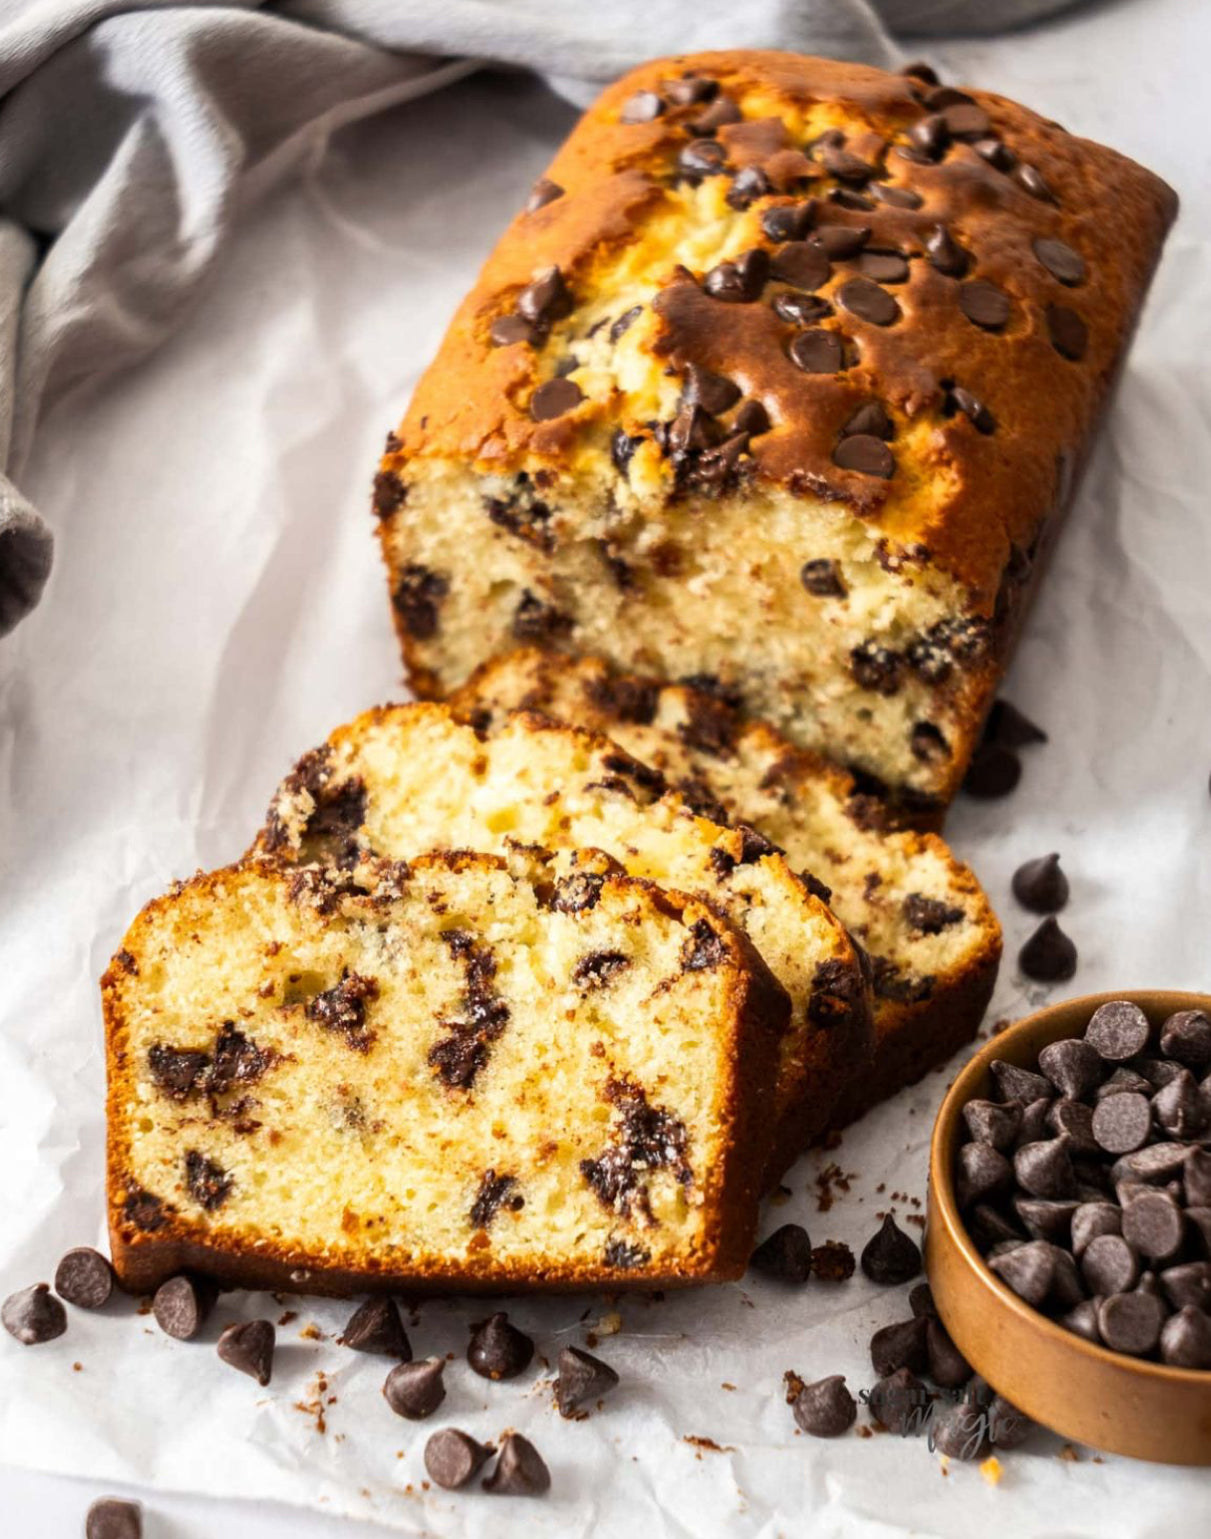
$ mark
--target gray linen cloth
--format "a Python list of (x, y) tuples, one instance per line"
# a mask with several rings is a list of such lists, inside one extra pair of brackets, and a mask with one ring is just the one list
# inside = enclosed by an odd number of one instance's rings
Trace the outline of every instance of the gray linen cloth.
[(174, 329), (221, 255), (240, 211), (342, 125), (440, 87), (487, 62), (536, 70), (564, 95), (583, 105), (607, 81), (647, 57), (714, 47), (777, 47), (890, 65), (899, 57), (891, 36), (1000, 31), (1065, 8), (1072, 0), (534, 0), (303, 0), (272, 6), (249, 0), (124, 0), (0, 0), (0, 468), (0, 637), (36, 605), (51, 569), (53, 533), (16, 486), (40, 414), (76, 387), (95, 382), (149, 353)]

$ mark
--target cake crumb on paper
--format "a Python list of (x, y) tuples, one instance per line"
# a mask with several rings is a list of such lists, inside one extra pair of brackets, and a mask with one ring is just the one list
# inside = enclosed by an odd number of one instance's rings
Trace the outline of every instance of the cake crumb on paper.
[(980, 1474), (988, 1484), (994, 1487), (1000, 1484), (1003, 1474), (1003, 1468), (999, 1460), (995, 1456), (991, 1456), (980, 1463), (979, 1468)]

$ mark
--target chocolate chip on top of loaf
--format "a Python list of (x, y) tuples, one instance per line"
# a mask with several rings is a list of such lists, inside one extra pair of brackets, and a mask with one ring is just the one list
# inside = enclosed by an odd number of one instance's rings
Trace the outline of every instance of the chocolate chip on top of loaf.
[[(869, 991), (861, 960), (847, 932), (813, 888), (762, 835), (742, 826), (728, 827), (699, 814), (681, 795), (664, 791), (662, 776), (627, 754), (613, 740), (532, 714), (517, 713), (483, 736), (442, 705), (424, 704), (372, 710), (334, 733), (324, 747), (306, 756), (275, 797), (257, 851), (300, 866), (297, 879), (357, 882), (361, 856), (408, 859), (432, 847), (477, 849), (497, 853), (532, 844), (564, 852), (595, 850), (630, 874), (704, 899), (744, 931), (791, 999), (792, 1015), (781, 1045), (775, 1097), (776, 1136), (769, 1174), (771, 1182), (826, 1125), (852, 1081), (866, 1072), (873, 1047)], [(558, 904), (591, 904), (600, 875), (582, 864), (568, 870)], [(586, 987), (608, 979), (612, 962), (606, 956), (584, 964)], [(332, 807), (357, 807), (360, 823), (333, 828)]]
[(960, 783), (1046, 545), (1074, 483), (1176, 205), (1170, 190), (1144, 169), (1004, 99), (859, 66), (771, 52), (728, 52), (654, 61), (610, 87), (570, 136), (535, 197), (509, 228), (459, 311), (383, 460), (374, 493), (400, 637), (415, 688), (441, 696), (512, 641), (552, 645), (671, 678), (712, 674), (797, 746), (821, 749), (919, 800), (945, 803)]
[[(231, 1284), (339, 1293), (368, 1287), (655, 1286), (739, 1276), (745, 1268), (772, 1129), (771, 1090), (786, 1002), (747, 941), (705, 905), (614, 873), (594, 876), (591, 902), (569, 903), (551, 858), (535, 850), (509, 857), (440, 853), (405, 863), (362, 864), (358, 891), (338, 876), (254, 861), (193, 879), (145, 909), (130, 930), (103, 982), (109, 1056), (109, 1189), (114, 1262), (124, 1286), (146, 1292), (186, 1268)], [(245, 1071), (236, 1084), (222, 1073), (223, 1041), (236, 1031), (245, 1045)], [(585, 980), (586, 958), (615, 960)]]
[(536, 710), (611, 736), (620, 746), (658, 771), (690, 803), (761, 831), (798, 871), (809, 871), (829, 889), (829, 904), (869, 955), (874, 993), (875, 1059), (834, 1110), (833, 1126), (839, 1126), (944, 1061), (977, 1031), (995, 981), (1001, 950), (1001, 928), (974, 874), (935, 835), (891, 828), (886, 805), (859, 790), (852, 776), (807, 750), (796, 750), (767, 724), (746, 719), (713, 680), (700, 679), (696, 686), (671, 685), (611, 671), (600, 659), (575, 659), (526, 647), (484, 665), (449, 701), (453, 710), (486, 730), (516, 708)]

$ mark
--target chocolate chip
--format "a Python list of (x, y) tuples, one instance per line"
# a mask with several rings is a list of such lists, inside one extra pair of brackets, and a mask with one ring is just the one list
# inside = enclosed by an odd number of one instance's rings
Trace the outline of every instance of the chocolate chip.
[(942, 1408), (933, 1418), (930, 1430), (934, 1449), (949, 1458), (966, 1461), (984, 1457), (988, 1447), (988, 1420), (983, 1408), (965, 1401), (960, 1401)]
[(1070, 1226), (1071, 1244), (1074, 1255), (1080, 1259), (1093, 1241), (1102, 1236), (1121, 1234), (1121, 1211), (1115, 1204), (1103, 1201), (1089, 1201), (1081, 1204), (1073, 1213)]
[(382, 470), (376, 474), (373, 485), (373, 497), (372, 504), (375, 514), (381, 519), (386, 519), (406, 501), (406, 487), (396, 472), (392, 470)]
[(1190, 1209), (1211, 1207), (1211, 1150), (1201, 1150), (1195, 1149), (1188, 1154), (1184, 1161), (1184, 1184), (1187, 1201)]
[(902, 671), (900, 654), (887, 648), (882, 647), (870, 640), (851, 649), (851, 674), (861, 688), (889, 697), (897, 693), (901, 685)]
[(909, 274), (909, 263), (899, 252), (873, 251), (868, 249), (862, 253), (858, 260), (858, 267), (861, 274), (867, 278), (878, 283), (899, 283), (907, 281)]
[(555, 637), (571, 630), (574, 622), (571, 617), (550, 604), (543, 601), (526, 587), (519, 600), (511, 624), (511, 631), (516, 640), (545, 644)]
[(1005, 292), (987, 280), (973, 279), (963, 283), (959, 290), (959, 305), (965, 316), (974, 324), (983, 329), (1000, 330), (1008, 321), (1010, 313), (1010, 300)]
[(758, 166), (748, 166), (739, 171), (733, 178), (725, 197), (727, 204), (734, 209), (743, 210), (749, 207), (754, 201), (769, 194), (772, 190), (771, 183), (765, 173)]
[(1069, 895), (1069, 881), (1059, 866), (1060, 856), (1054, 853), (1024, 863), (1015, 871), (1012, 881), (1012, 892), (1021, 905), (1033, 912), (1044, 914), (1057, 912), (1066, 905)]
[(882, 439), (868, 434), (852, 434), (841, 439), (833, 453), (833, 462), (841, 468), (859, 473), (889, 480), (894, 474), (896, 462), (891, 451)]
[(765, 236), (774, 243), (802, 240), (810, 229), (815, 209), (815, 201), (810, 199), (805, 202), (780, 205), (765, 209), (761, 217), (761, 227)]
[(500, 1495), (537, 1496), (549, 1490), (551, 1483), (549, 1470), (533, 1444), (520, 1433), (506, 1432), (502, 1439), (498, 1460), (494, 1469), (482, 1483), (483, 1490)]
[(430, 640), (437, 634), (439, 623), (439, 604), (449, 591), (449, 578), (415, 563), (410, 563), (404, 569), (392, 595), (392, 603), (407, 634), (417, 640)]
[(107, 1259), (92, 1247), (78, 1247), (67, 1252), (58, 1264), (54, 1280), (54, 1289), (63, 1300), (78, 1307), (93, 1309), (103, 1306), (111, 1295), (115, 1280), (112, 1267)]
[(1063, 981), (1072, 977), (1076, 971), (1077, 959), (1076, 946), (1062, 930), (1053, 916), (1043, 921), (1019, 951), (1018, 966), (1025, 976), (1038, 981), (1049, 982)]
[(0, 1308), (0, 1322), (9, 1333), (23, 1345), (42, 1344), (63, 1335), (67, 1328), (67, 1316), (62, 1304), (51, 1292), (47, 1284), (39, 1283), (9, 1295)]
[(1053, 1101), (1049, 1098), (1042, 1098), (1029, 1102), (1023, 1109), (1022, 1118), (1015, 1146), (1020, 1148), (1028, 1144), (1045, 1141), (1050, 1128), (1050, 1117)]
[(831, 264), (820, 243), (803, 240), (799, 240), (780, 247), (772, 257), (770, 271), (772, 278), (804, 291), (814, 291), (828, 281), (831, 274)]
[(1053, 348), (1069, 361), (1080, 361), (1085, 357), (1088, 341), (1088, 329), (1083, 319), (1071, 308), (1059, 305), (1048, 305), (1046, 312), (1046, 321)]
[(972, 1139), (1002, 1152), (1012, 1148), (1021, 1121), (1022, 1109), (1020, 1105), (1012, 1104), (1003, 1106), (988, 1100), (976, 1099), (966, 1103), (961, 1110), (969, 1134)]
[(765, 407), (759, 400), (749, 399), (742, 404), (735, 416), (733, 424), (735, 432), (755, 437), (771, 431), (772, 423)]
[(868, 189), (870, 194), (879, 202), (891, 207), (913, 210), (923, 207), (924, 199), (913, 189), (884, 182), (874, 182)]
[(871, 234), (870, 227), (835, 224), (825, 224), (817, 227), (811, 238), (821, 246), (829, 260), (834, 262), (849, 260), (858, 255), (868, 242)]
[(665, 111), (665, 104), (659, 95), (650, 91), (639, 91), (627, 99), (620, 110), (620, 122), (629, 125), (648, 123), (662, 116)]
[(513, 1378), (522, 1373), (529, 1364), (534, 1354), (534, 1341), (509, 1323), (506, 1312), (498, 1311), (473, 1328), (467, 1351), (467, 1360), (474, 1371), (482, 1377), (494, 1380)]
[(886, 1377), (905, 1367), (915, 1373), (924, 1373), (927, 1362), (926, 1338), (929, 1322), (924, 1316), (915, 1316), (905, 1321), (898, 1322), (875, 1331), (870, 1342), (871, 1362), (879, 1378)]
[(1009, 794), (1017, 785), (1021, 775), (1021, 764), (1016, 754), (1009, 749), (993, 743), (982, 743), (974, 752), (963, 781), (963, 789), (969, 795), (979, 799), (995, 799)]
[[(397, 1364), (389, 1373), (383, 1386), (383, 1396), (394, 1413), (411, 1420), (422, 1420), (433, 1414), (445, 1399), (444, 1377), (445, 1359), (437, 1356), (418, 1361), (407, 1361)], [(348, 1329), (345, 1338), (348, 1345)]]
[(581, 389), (571, 378), (556, 376), (544, 382), (533, 393), (530, 404), (530, 414), (533, 421), (540, 422), (555, 419), (574, 409), (585, 398)]
[(527, 321), (544, 325), (552, 320), (568, 313), (572, 307), (572, 299), (558, 266), (550, 266), (518, 293), (514, 309)]
[(185, 1161), (185, 1177), (187, 1189), (195, 1201), (206, 1211), (214, 1211), (226, 1201), (234, 1185), (234, 1178), (217, 1163), (196, 1150), (188, 1150)]
[(1040, 263), (1060, 282), (1069, 286), (1079, 285), (1086, 277), (1085, 263), (1079, 254), (1062, 240), (1048, 237), (1036, 237), (1033, 242), (1033, 250)]
[(707, 272), (703, 280), (703, 289), (713, 298), (727, 302), (748, 303), (759, 298), (769, 275), (770, 263), (768, 253), (761, 249), (754, 249), (745, 253), (732, 262), (723, 262)]
[(965, 910), (937, 899), (930, 898), (920, 893), (909, 893), (901, 904), (901, 913), (907, 925), (922, 935), (935, 935), (965, 919)]
[(899, 68), (899, 74), (928, 86), (935, 87), (939, 86), (939, 78), (934, 68), (926, 62), (917, 60), (911, 62)]
[(1102, 1300), (1098, 1308), (1098, 1328), (1104, 1344), (1113, 1350), (1132, 1355), (1143, 1355), (1152, 1351), (1158, 1343), (1165, 1312), (1160, 1300), (1148, 1293), (1135, 1291), (1116, 1293)]
[(1101, 1151), (1092, 1130), (1092, 1109), (1082, 1101), (1065, 1097), (1052, 1103), (1047, 1111), (1046, 1126), (1056, 1135), (1067, 1134), (1073, 1154), (1098, 1155)]
[(275, 1326), (269, 1320), (260, 1319), (230, 1324), (220, 1335), (217, 1345), (217, 1354), (223, 1362), (252, 1377), (263, 1387), (268, 1385), (271, 1378), (276, 1336)]
[(842, 341), (836, 332), (814, 328), (802, 332), (793, 338), (788, 350), (792, 363), (808, 374), (826, 374), (838, 372), (845, 367)]
[(1147, 1018), (1138, 1006), (1128, 1001), (1119, 1000), (1103, 1004), (1091, 1016), (1083, 1037), (1097, 1052), (1101, 1058), (1109, 1062), (1121, 1063), (1140, 1054), (1147, 1044), (1151, 1030)]
[(1149, 1146), (1120, 1158), (1111, 1169), (1115, 1181), (1134, 1180), (1140, 1182), (1163, 1182), (1182, 1173), (1184, 1166), (1188, 1182), (1190, 1174), (1191, 1152), (1185, 1145), (1166, 1143)]
[(482, 1445), (467, 1434), (455, 1428), (443, 1428), (432, 1435), (427, 1441), (424, 1452), (425, 1471), (435, 1483), (445, 1489), (454, 1490), (466, 1485), (494, 1452), (493, 1444)]
[(85, 1523), (85, 1539), (142, 1539), (143, 1531), (141, 1504), (116, 1498), (104, 1497), (96, 1500), (89, 1506)]
[(889, 1213), (884, 1217), (881, 1228), (863, 1249), (860, 1259), (861, 1271), (874, 1282), (884, 1286), (901, 1285), (917, 1275), (921, 1269), (921, 1256), (917, 1244), (898, 1227), (893, 1216)]
[(706, 178), (723, 173), (727, 157), (726, 151), (723, 145), (707, 136), (692, 141), (683, 148), (678, 158), (678, 170), (692, 185), (696, 185)]
[(155, 1084), (175, 1099), (184, 1099), (198, 1086), (211, 1063), (210, 1055), (205, 1051), (177, 1049), (161, 1044), (153, 1044), (147, 1055), (148, 1069)]
[(741, 121), (742, 113), (737, 103), (729, 97), (718, 94), (704, 111), (687, 125), (694, 132), (705, 135), (714, 133), (720, 128)]
[(1049, 741), (1046, 732), (1035, 724), (1008, 700), (998, 699), (993, 703), (984, 727), (983, 741), (1014, 749)]
[(969, 260), (968, 255), (953, 238), (944, 224), (936, 225), (926, 238), (925, 245), (927, 257), (933, 267), (946, 276), (961, 278), (967, 270)]
[(1136, 1196), (1124, 1205), (1122, 1223), (1122, 1238), (1142, 1255), (1154, 1260), (1166, 1260), (1175, 1255), (1181, 1247), (1184, 1235), (1183, 1215), (1177, 1204), (1166, 1191), (1147, 1191)]
[(1101, 1337), (1098, 1325), (1098, 1309), (1102, 1300), (1098, 1298), (1084, 1299), (1058, 1318), (1059, 1323), (1081, 1338), (1094, 1344), (1101, 1344)]
[(1189, 1369), (1211, 1369), (1211, 1318), (1201, 1309), (1185, 1306), (1165, 1322), (1161, 1330), (1159, 1341), (1162, 1360), (1169, 1365)]
[(833, 1241), (829, 1241), (812, 1249), (811, 1256), (812, 1273), (817, 1279), (827, 1282), (838, 1282), (847, 1280), (853, 1275), (856, 1263), (852, 1251), (845, 1243)]
[(1184, 1070), (1154, 1095), (1151, 1105), (1152, 1116), (1159, 1128), (1174, 1138), (1186, 1140), (1198, 1137), (1206, 1130), (1209, 1118), (1209, 1108), (1191, 1072)]
[(564, 1418), (573, 1418), (598, 1401), (619, 1384), (619, 1375), (606, 1363), (586, 1351), (573, 1347), (566, 1347), (560, 1350), (558, 1361), (558, 1377), (555, 1390), (556, 1405)]
[(1035, 1429), (1036, 1425), (1025, 1413), (997, 1394), (988, 1405), (986, 1413), (989, 1439), (994, 1448), (1006, 1451), (1019, 1447)]
[(412, 1352), (398, 1309), (393, 1299), (380, 1297), (370, 1299), (357, 1308), (346, 1324), (341, 1340), (343, 1345), (359, 1352), (392, 1356), (411, 1362)]
[(995, 169), (1006, 173), (1012, 171), (1017, 162), (1016, 156), (1004, 142), (994, 137), (987, 137), (975, 141), (972, 147), (984, 161)]
[(839, 180), (855, 186), (863, 186), (878, 174), (878, 167), (839, 145), (829, 142), (820, 144), (818, 159), (828, 173)]
[(968, 1220), (971, 1231), (981, 1245), (992, 1249), (1001, 1245), (1015, 1246), (1024, 1243), (1021, 1233), (1009, 1221), (1004, 1215), (991, 1205), (981, 1204), (973, 1208)]
[(1162, 1023), (1160, 1035), (1160, 1046), (1163, 1053), (1194, 1070), (1201, 1070), (1211, 1065), (1211, 1020), (1201, 1009), (1175, 1012)]
[(940, 113), (933, 113), (925, 116), (909, 128), (908, 135), (911, 144), (930, 160), (936, 160), (942, 157), (950, 141), (950, 132), (944, 115)]
[(957, 1199), (961, 1208), (968, 1208), (986, 1199), (1006, 1193), (1012, 1184), (1013, 1171), (1006, 1157), (989, 1144), (973, 1141), (961, 1147), (957, 1155), (955, 1178)]
[(662, 91), (670, 104), (680, 107), (708, 102), (717, 95), (719, 88), (718, 81), (704, 77), (691, 75), (676, 79), (661, 81)]
[(908, 1300), (911, 1312), (915, 1316), (936, 1319), (937, 1313), (930, 1287), (927, 1282), (922, 1282), (913, 1286), (910, 1291)]
[(1101, 1147), (1110, 1153), (1117, 1155), (1128, 1153), (1139, 1148), (1147, 1141), (1151, 1127), (1151, 1104), (1145, 1096), (1137, 1092), (1126, 1092), (1107, 1097), (1100, 1101), (1093, 1113), (1092, 1124), (1093, 1135)]
[(888, 1431), (904, 1435), (921, 1427), (928, 1413), (930, 1395), (922, 1381), (908, 1369), (904, 1368), (877, 1382), (869, 1393), (868, 1407), (875, 1420)]
[(517, 314), (509, 314), (495, 319), (490, 326), (490, 340), (494, 346), (507, 346), (519, 343), (534, 345), (543, 337), (544, 333), (541, 327)]
[(797, 1426), (809, 1435), (817, 1437), (836, 1437), (848, 1430), (855, 1422), (857, 1413), (856, 1403), (846, 1386), (844, 1375), (833, 1375), (802, 1387), (792, 1401), (792, 1412)]
[(528, 214), (534, 212), (565, 195), (565, 190), (562, 186), (543, 176), (537, 180), (534, 184), (524, 210)]
[(1051, 1292), (1056, 1270), (1056, 1248), (1043, 1241), (1032, 1241), (988, 1259), (989, 1268), (1020, 1297), (1034, 1308), (1040, 1308)]
[(1039, 171), (1031, 165), (1024, 164), (1019, 166), (1014, 174), (1014, 180), (1031, 196), (1041, 201), (1054, 203), (1058, 202), (1051, 189)]
[(1019, 1185), (1033, 1196), (1059, 1199), (1071, 1197), (1075, 1189), (1075, 1178), (1067, 1138), (1062, 1135), (1058, 1138), (1025, 1144), (1014, 1153), (1013, 1170)]
[(1090, 1043), (1076, 1039), (1066, 1039), (1049, 1044), (1039, 1052), (1039, 1065), (1049, 1080), (1064, 1096), (1079, 1100), (1094, 1090), (1101, 1082), (1103, 1070), (1102, 1060)]
[(846, 281), (836, 292), (835, 298), (841, 306), (860, 319), (881, 327), (892, 325), (900, 316), (900, 308), (895, 298), (868, 278), (859, 277)]
[(1080, 1272), (1091, 1294), (1102, 1296), (1124, 1292), (1134, 1287), (1140, 1272), (1136, 1254), (1130, 1243), (1119, 1234), (1105, 1231), (1089, 1239), (1080, 1256)]
[(1042, 1075), (1005, 1060), (993, 1059), (990, 1065), (990, 1070), (1000, 1096), (1007, 1101), (1018, 1101), (1025, 1105), (1051, 1097), (1052, 1089), (1050, 1082)]
[(811, 1271), (811, 1244), (807, 1232), (801, 1225), (791, 1223), (781, 1226), (754, 1250), (749, 1263), (751, 1269), (762, 1275), (781, 1282), (798, 1285), (806, 1284)]
[(1026, 1197), (1019, 1195), (1012, 1198), (1013, 1211), (1031, 1239), (1040, 1239), (1061, 1245), (1068, 1240), (1072, 1215), (1079, 1205), (1075, 1200), (1058, 1200)]
[(988, 134), (991, 126), (987, 113), (979, 106), (973, 102), (954, 103), (942, 109), (941, 115), (952, 138), (960, 140), (980, 140)]
[(1176, 1311), (1186, 1307), (1195, 1307), (1204, 1311), (1211, 1307), (1211, 1261), (1191, 1261), (1169, 1267), (1160, 1274), (1159, 1282), (1164, 1296)]
[(211, 1312), (218, 1296), (218, 1288), (210, 1279), (181, 1274), (167, 1280), (156, 1290), (153, 1300), (153, 1313), (158, 1325), (165, 1334), (177, 1340), (191, 1340), (199, 1334)]
[(969, 391), (962, 387), (955, 385), (949, 390), (947, 399), (951, 407), (964, 415), (980, 433), (987, 435), (992, 434), (996, 428), (995, 418), (987, 406)]

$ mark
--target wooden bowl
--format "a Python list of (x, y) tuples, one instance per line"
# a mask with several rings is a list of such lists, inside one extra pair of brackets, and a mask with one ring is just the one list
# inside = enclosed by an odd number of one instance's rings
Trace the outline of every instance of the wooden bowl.
[(1126, 998), (1139, 1006), (1155, 1026), (1175, 1011), (1197, 1009), (1211, 1013), (1211, 995), (1169, 991), (1131, 991), (1083, 996), (1043, 1009), (996, 1036), (967, 1064), (951, 1088), (938, 1114), (931, 1145), (928, 1222), (925, 1240), (926, 1267), (938, 1314), (960, 1351), (993, 1388), (1035, 1420), (1063, 1436), (1106, 1451), (1168, 1464), (1211, 1465), (1211, 1372), (1182, 1369), (1119, 1354), (1081, 1339), (1027, 1305), (988, 1269), (958, 1212), (953, 1183), (954, 1160), (964, 1132), (961, 1111), (967, 1101), (991, 1095), (993, 1058), (1036, 1069), (1038, 1052), (1053, 1041), (1082, 1034), (1093, 1011), (1107, 1001)]

